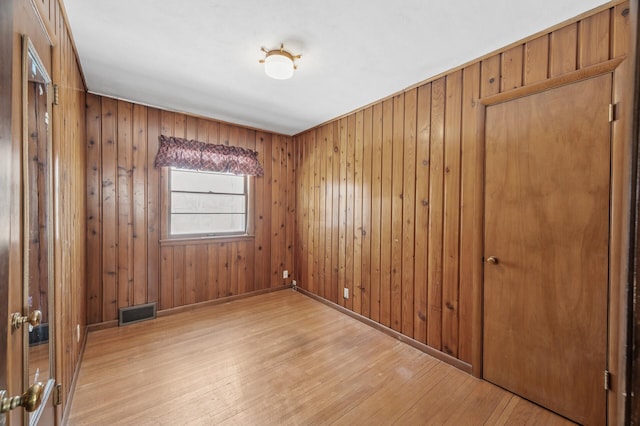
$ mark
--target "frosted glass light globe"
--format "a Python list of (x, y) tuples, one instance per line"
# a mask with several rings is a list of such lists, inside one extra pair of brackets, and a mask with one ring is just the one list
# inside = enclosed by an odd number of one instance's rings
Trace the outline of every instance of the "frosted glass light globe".
[(292, 60), (288, 57), (280, 54), (274, 53), (265, 58), (264, 62), (265, 66), (265, 73), (270, 77), (276, 79), (282, 80), (292, 78), (294, 70), (294, 65)]

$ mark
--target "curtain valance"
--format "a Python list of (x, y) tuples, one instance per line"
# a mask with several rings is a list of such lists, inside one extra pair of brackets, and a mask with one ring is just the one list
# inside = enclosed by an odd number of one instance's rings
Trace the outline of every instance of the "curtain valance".
[(198, 141), (160, 135), (159, 139), (160, 145), (155, 161), (155, 167), (176, 167), (181, 168), (251, 176), (264, 176), (264, 171), (257, 158), (258, 152), (240, 147), (203, 143)]

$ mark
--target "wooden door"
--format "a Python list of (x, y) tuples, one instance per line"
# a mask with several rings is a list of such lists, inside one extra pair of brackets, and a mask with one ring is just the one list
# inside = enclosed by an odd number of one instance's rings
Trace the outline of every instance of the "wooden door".
[[(0, 331), (0, 338), (7, 343), (0, 350), (0, 395), (3, 399), (23, 395), (19, 405), (5, 404), (6, 413), (0, 414), (0, 426), (6, 424), (53, 425), (56, 421), (53, 395), (55, 387), (53, 307), (53, 198), (51, 156), (51, 81), (47, 70), (51, 68), (42, 62), (28, 36), (23, 35), (21, 50), (22, 74), (18, 84), (12, 84), (20, 90), (22, 108), (19, 115), (22, 126), (19, 132), (14, 129), (11, 134), (22, 134), (18, 144), (9, 138), (10, 145), (0, 138), (0, 149), (6, 152), (12, 174), (6, 182), (0, 172), (0, 195), (5, 197), (10, 206), (0, 213), (0, 224), (6, 224), (5, 235), (11, 237), (10, 246), (6, 247), (4, 238), (0, 238), (0, 296), (5, 295), (5, 304), (0, 302)], [(0, 8), (0, 19), (4, 10)]]
[(610, 128), (608, 109), (611, 99), (611, 75), (607, 74), (487, 107), (485, 126), (485, 191), (484, 258), (495, 257), (498, 263), (486, 262), (484, 267), (483, 374), (485, 379), (580, 423), (587, 424), (606, 424), (606, 394), (603, 377), (606, 370), (610, 161)]
[[(13, 30), (14, 6), (12, 1), (0, 1), (0, 70), (0, 86), (4, 91), (0, 97), (0, 391), (6, 391), (16, 393), (22, 390), (22, 370), (21, 366), (22, 354), (21, 337), (12, 335), (8, 319), (11, 311), (21, 307), (21, 281), (12, 279), (12, 257), (19, 249), (19, 241), (12, 232), (12, 223), (15, 223), (12, 208), (12, 189), (20, 184), (12, 165), (13, 156), (12, 111), (12, 96), (7, 95), (5, 88), (11, 88), (11, 81), (13, 63), (11, 59), (13, 55)], [(11, 414), (0, 414), (0, 425), (8, 424)], [(22, 418), (16, 415), (12, 418), (15, 424), (21, 424)], [(18, 364), (18, 371), (14, 373), (16, 360)]]

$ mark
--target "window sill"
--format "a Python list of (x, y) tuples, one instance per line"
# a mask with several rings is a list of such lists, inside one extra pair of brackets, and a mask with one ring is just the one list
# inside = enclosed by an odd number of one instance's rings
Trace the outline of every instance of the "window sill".
[(223, 243), (228, 242), (247, 241), (255, 239), (255, 235), (246, 234), (244, 235), (232, 235), (210, 236), (173, 237), (159, 240), (160, 246), (196, 245), (202, 244)]

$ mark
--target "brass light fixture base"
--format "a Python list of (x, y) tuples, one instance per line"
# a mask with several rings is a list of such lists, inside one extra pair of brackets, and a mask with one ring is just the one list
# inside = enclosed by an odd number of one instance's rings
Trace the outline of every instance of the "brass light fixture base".
[(297, 65), (295, 64), (295, 60), (299, 59), (303, 56), (299, 54), (298, 55), (294, 55), (284, 49), (283, 43), (282, 42), (279, 49), (268, 50), (267, 48), (263, 47), (260, 49), (266, 54), (264, 59), (259, 60), (260, 63), (265, 63), (266, 58), (272, 55), (277, 55), (284, 56), (290, 59), (293, 64), (294, 71), (297, 70)]

